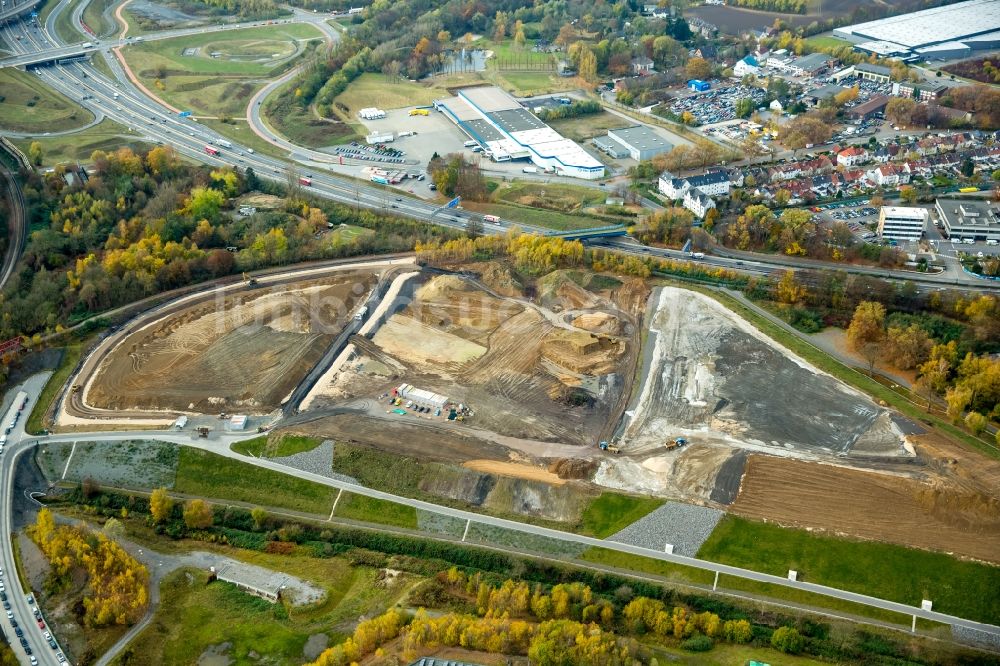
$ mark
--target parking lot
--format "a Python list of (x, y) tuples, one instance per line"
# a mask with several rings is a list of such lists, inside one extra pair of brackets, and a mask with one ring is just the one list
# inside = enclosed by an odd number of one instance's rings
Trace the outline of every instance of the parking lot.
[(691, 113), (700, 124), (712, 124), (736, 119), (735, 106), (736, 102), (747, 97), (754, 101), (754, 110), (761, 106), (766, 96), (766, 92), (761, 88), (738, 84), (726, 86), (700, 93), (676, 99), (670, 105), (671, 112), (679, 116), (686, 112)]

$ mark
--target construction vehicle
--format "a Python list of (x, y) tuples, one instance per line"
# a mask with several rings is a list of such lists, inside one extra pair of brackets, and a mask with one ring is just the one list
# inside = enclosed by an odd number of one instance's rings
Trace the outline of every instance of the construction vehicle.
[(683, 437), (676, 437), (665, 442), (665, 447), (667, 450), (671, 450), (682, 447), (688, 443), (687, 439)]
[(243, 279), (246, 283), (248, 287), (254, 287), (258, 285), (258, 281), (256, 278), (249, 276), (245, 271), (243, 274)]
[(200, 438), (207, 438), (210, 431), (210, 428), (203, 426), (196, 428), (197, 433)]
[(599, 448), (604, 451), (607, 451), (612, 453), (619, 454), (621, 449), (615, 444), (610, 444), (606, 441), (601, 441), (599, 444)]

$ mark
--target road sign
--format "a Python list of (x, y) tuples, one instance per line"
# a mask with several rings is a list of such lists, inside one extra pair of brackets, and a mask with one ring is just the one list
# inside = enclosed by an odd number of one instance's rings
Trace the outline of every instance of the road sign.
[(457, 207), (461, 200), (461, 196), (458, 196), (453, 199), (446, 204), (446, 208), (453, 208)]

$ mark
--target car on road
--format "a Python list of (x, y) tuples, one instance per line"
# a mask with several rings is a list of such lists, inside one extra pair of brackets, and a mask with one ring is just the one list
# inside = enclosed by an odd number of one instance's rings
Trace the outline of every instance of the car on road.
[(66, 658), (65, 657), (61, 652), (57, 652), (57, 658), (60, 663), (64, 663), (66, 662)]
[(39, 629), (45, 629), (45, 625), (46, 626), (43, 620), (42, 619), (38, 619), (37, 622)]
[(23, 637), (24, 633), (23, 631), (20, 627), (16, 627), (14, 631), (15, 631), (15, 635), (19, 638)]
[(29, 656), (29, 660), (31, 665), (33, 666), (37, 666), (38, 662), (36, 658), (33, 656)]

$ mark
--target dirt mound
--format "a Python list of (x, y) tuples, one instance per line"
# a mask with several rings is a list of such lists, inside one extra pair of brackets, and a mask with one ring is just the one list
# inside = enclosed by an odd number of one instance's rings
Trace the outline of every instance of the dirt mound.
[(542, 305), (556, 311), (571, 309), (587, 309), (596, 308), (602, 304), (602, 299), (593, 293), (585, 289), (572, 279), (568, 271), (554, 271), (539, 280), (537, 286), (539, 300)]
[(498, 262), (486, 262), (479, 267), (482, 282), (494, 291), (504, 296), (513, 297), (523, 297), (524, 293), (523, 286), (508, 265)]
[(550, 463), (548, 470), (562, 479), (589, 479), (597, 469), (599, 465), (596, 461), (574, 458), (561, 458)]
[(572, 326), (596, 333), (602, 333), (612, 335), (620, 334), (622, 327), (621, 321), (612, 314), (604, 312), (593, 312), (581, 314), (571, 320)]
[(504, 476), (539, 481), (556, 485), (564, 484), (564, 479), (549, 471), (531, 465), (506, 461), (499, 461), (482, 459), (466, 461), (463, 466), (469, 469)]
[(593, 375), (613, 372), (620, 356), (624, 354), (626, 346), (624, 342), (607, 337), (585, 332), (554, 328), (545, 336), (541, 352), (545, 358), (558, 365), (574, 372)]
[(416, 298), (423, 301), (446, 301), (452, 297), (452, 292), (459, 291), (472, 291), (474, 288), (458, 276), (450, 275), (441, 275), (430, 280), (419, 288), (416, 293)]

